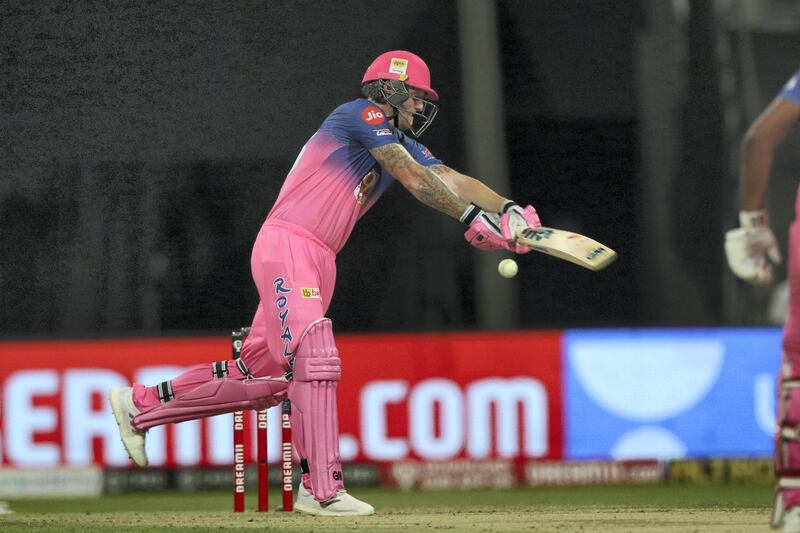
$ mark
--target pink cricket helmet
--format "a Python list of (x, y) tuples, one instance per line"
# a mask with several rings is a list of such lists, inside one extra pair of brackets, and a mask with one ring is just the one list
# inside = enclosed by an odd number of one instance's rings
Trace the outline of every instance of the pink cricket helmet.
[(431, 86), (429, 68), (420, 57), (413, 53), (401, 50), (396, 50), (382, 53), (369, 65), (362, 80), (361, 84), (381, 79), (392, 79), (401, 81), (412, 87), (423, 91), (428, 99), (436, 102), (439, 98), (438, 94)]

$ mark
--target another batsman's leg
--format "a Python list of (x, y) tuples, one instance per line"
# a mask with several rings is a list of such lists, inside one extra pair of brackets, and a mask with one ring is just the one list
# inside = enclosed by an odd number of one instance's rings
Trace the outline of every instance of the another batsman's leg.
[(778, 381), (778, 411), (777, 416), (778, 426), (775, 438), (775, 470), (777, 481), (772, 519), (773, 527), (783, 526), (785, 532), (800, 532), (800, 221), (800, 193), (796, 203), (796, 217), (790, 228), (789, 235), (789, 263), (787, 272), (790, 292), (789, 299), (789, 312), (784, 329), (783, 342), (784, 349)]

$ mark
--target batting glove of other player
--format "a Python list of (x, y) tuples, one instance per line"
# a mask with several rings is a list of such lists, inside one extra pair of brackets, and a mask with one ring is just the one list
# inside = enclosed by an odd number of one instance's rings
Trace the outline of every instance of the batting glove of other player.
[(502, 234), (500, 227), (500, 220), (497, 214), (486, 212), (476, 205), (471, 203), (460, 218), (462, 222), (466, 223), (469, 227), (464, 234), (466, 240), (473, 246), (481, 250), (494, 250), (507, 249), (507, 243)]
[(731, 269), (736, 276), (753, 285), (764, 286), (773, 283), (773, 263), (778, 264), (782, 261), (781, 255), (774, 235), (769, 226), (768, 213), (762, 209), (757, 211), (743, 211), (739, 212), (740, 227), (726, 232), (725, 250), (728, 263)]
[(501, 231), (502, 235), (506, 242), (505, 248), (510, 251), (515, 253), (522, 254), (530, 252), (531, 248), (516, 243), (516, 235), (521, 231), (527, 228), (533, 228), (540, 227), (541, 223), (537, 213), (533, 207), (529, 205), (523, 209), (515, 202), (509, 200), (504, 203), (501, 210), (500, 223)]

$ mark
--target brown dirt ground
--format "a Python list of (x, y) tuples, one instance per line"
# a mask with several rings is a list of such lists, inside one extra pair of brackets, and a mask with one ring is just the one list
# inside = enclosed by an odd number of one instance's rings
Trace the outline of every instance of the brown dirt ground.
[(371, 531), (409, 533), (434, 530), (496, 532), (515, 531), (547, 532), (680, 533), (753, 533), (770, 531), (766, 524), (769, 512), (767, 508), (730, 509), (722, 508), (688, 508), (678, 509), (585, 507), (566, 508), (552, 507), (491, 509), (435, 508), (383, 512), (371, 517), (330, 519), (279, 513), (234, 515), (228, 512), (191, 511), (175, 512), (87, 512), (39, 514), (23, 513), (0, 516), (0, 532), (37, 531), (57, 533), (94, 531), (131, 532), (162, 532), (166, 529), (191, 531), (252, 530), (292, 532)]

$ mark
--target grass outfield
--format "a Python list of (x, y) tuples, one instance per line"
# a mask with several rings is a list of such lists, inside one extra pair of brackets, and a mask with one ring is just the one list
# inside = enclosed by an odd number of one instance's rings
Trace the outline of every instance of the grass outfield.
[[(229, 493), (142, 493), (107, 496), (97, 499), (61, 500), (20, 500), (7, 502), (13, 514), (0, 515), (0, 531), (75, 532), (95, 531), (132, 532), (162, 532), (166, 529), (190, 532), (227, 530), (306, 531), (393, 531), (411, 533), (435, 529), (456, 531), (623, 532), (766, 532), (771, 500), (771, 485), (750, 485), (581, 487), (575, 488), (530, 488), (502, 491), (473, 491), (401, 492), (383, 489), (355, 488), (352, 493), (376, 506), (376, 516), (356, 518), (319, 518), (293, 514), (252, 512), (255, 494), (248, 494), (248, 512), (238, 515), (231, 512), (232, 498)], [(270, 493), (272, 505), (280, 501), (280, 493)]]

